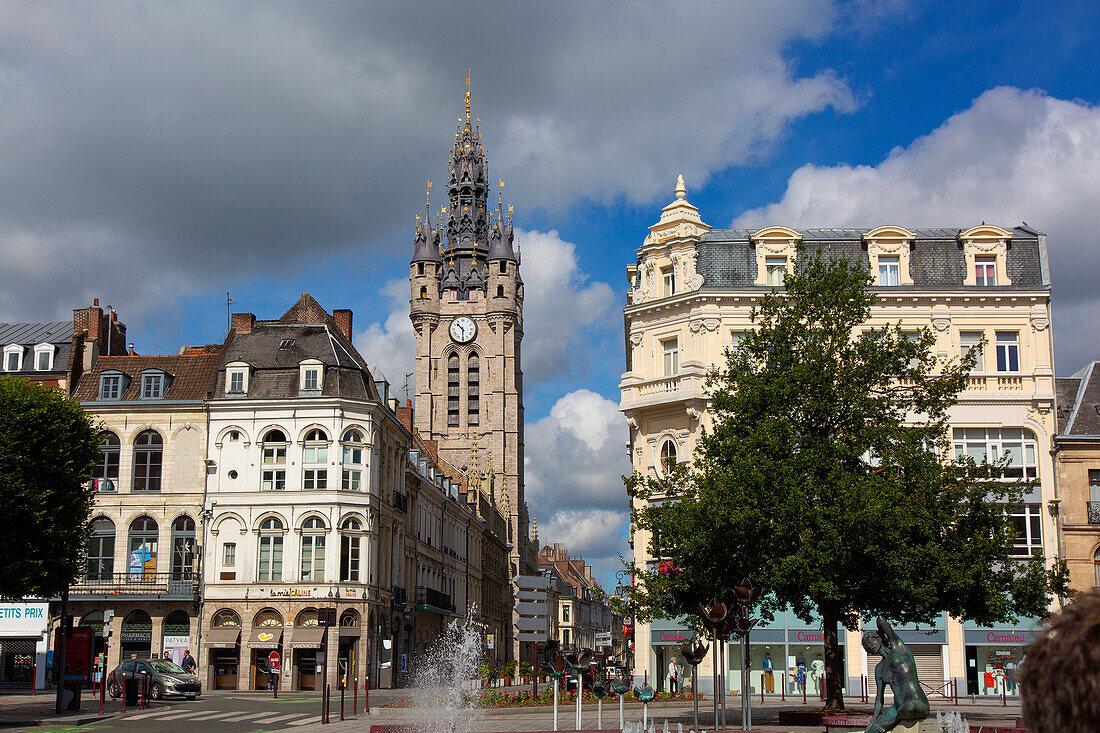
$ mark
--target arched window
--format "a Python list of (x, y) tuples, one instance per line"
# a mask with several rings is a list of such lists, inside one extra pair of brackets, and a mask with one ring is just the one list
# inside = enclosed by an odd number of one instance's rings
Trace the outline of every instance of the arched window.
[(132, 522), (129, 529), (129, 553), (128, 572), (132, 580), (153, 577), (156, 571), (156, 562), (159, 532), (158, 526), (155, 520), (148, 516), (141, 516)]
[(302, 460), (303, 468), (303, 489), (310, 490), (320, 490), (327, 489), (327, 466), (328, 458), (327, 453), (329, 440), (327, 434), (322, 429), (312, 429), (306, 434), (304, 443)]
[(504, 286), (502, 285), (497, 285), (497, 297), (504, 297)]
[(358, 582), (360, 578), (360, 534), (362, 530), (361, 522), (354, 518), (348, 518), (341, 524), (341, 545), (340, 582)]
[(212, 621), (211, 626), (215, 628), (222, 627), (240, 627), (241, 623), (239, 615), (234, 611), (230, 609), (223, 609), (214, 614)]
[(98, 492), (116, 492), (119, 473), (120, 447), (120, 441), (117, 435), (110, 431), (103, 433), (103, 442), (100, 447), (98, 459), (92, 481), (94, 490)]
[(261, 611), (254, 618), (253, 627), (283, 627), (283, 620), (281, 614), (276, 610), (268, 608)]
[(190, 580), (193, 574), (194, 564), (195, 538), (195, 521), (190, 517), (185, 515), (177, 518), (173, 523), (171, 536), (172, 548), (171, 571), (173, 580)]
[(282, 577), (283, 551), (283, 537), (285, 530), (283, 523), (278, 518), (268, 518), (261, 523), (260, 528), (257, 581), (281, 581)]
[(467, 408), (468, 416), (467, 421), (468, 425), (479, 425), (480, 405), (479, 399), (480, 375), (479, 356), (474, 352), (468, 357), (467, 372)]
[(427, 287), (425, 286), (421, 286), (420, 291), (420, 299), (427, 299), (428, 297)]
[(137, 436), (134, 446), (134, 464), (133, 491), (159, 491), (161, 486), (163, 443), (160, 434), (153, 430), (145, 430)]
[(460, 386), (460, 365), (458, 355), (452, 351), (447, 360), (447, 422), (448, 426), (459, 426)]
[(677, 450), (674, 442), (670, 439), (663, 442), (660, 454), (660, 463), (662, 473), (666, 475), (670, 472), (672, 468), (677, 462)]
[(261, 490), (285, 490), (285, 469), (287, 453), (287, 437), (280, 429), (272, 429), (265, 434), (261, 441), (262, 464), (261, 469)]
[(89, 541), (86, 564), (86, 580), (93, 581), (112, 581), (115, 544), (115, 525), (111, 520), (105, 517), (99, 517), (91, 522), (91, 535)]
[(363, 447), (363, 438), (359, 430), (350, 429), (345, 431), (342, 437), (343, 453), (342, 490), (360, 490), (361, 486)]
[(317, 608), (308, 608), (301, 611), (296, 617), (295, 622), (295, 627), (315, 627), (319, 626), (319, 614)]
[(324, 582), (325, 546), (325, 534), (327, 530), (323, 521), (316, 516), (307, 520), (302, 526), (300, 563), (302, 581), (313, 581)]

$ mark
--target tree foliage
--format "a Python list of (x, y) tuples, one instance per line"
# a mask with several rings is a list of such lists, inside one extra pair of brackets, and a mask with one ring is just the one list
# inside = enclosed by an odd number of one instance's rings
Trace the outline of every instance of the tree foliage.
[(903, 333), (897, 325), (868, 326), (875, 299), (864, 265), (799, 250), (798, 271), (787, 275), (784, 290), (769, 293), (752, 313), (754, 326), (709, 379), (712, 427), (704, 432), (691, 469), (679, 464), (660, 478), (628, 477), (628, 491), (638, 498), (631, 518), (636, 528), (650, 532), (649, 556), (665, 559), (664, 571), (637, 570), (633, 606), (638, 617), (694, 615), (700, 602), (712, 598), (733, 602), (733, 588), (747, 577), (767, 589), (758, 609), (766, 616), (788, 608), (805, 621), (823, 619), (830, 707), (841, 707), (840, 684), (843, 674), (837, 639), (838, 623), (855, 629), (861, 616), (882, 615), (897, 622), (934, 623), (943, 611), (984, 624), (1045, 613), (1052, 592), (1065, 593), (1065, 566), (1048, 569), (1041, 557), (1012, 560), (1015, 530), (1004, 508), (1020, 501), (1027, 483), (1001, 480), (1003, 466), (953, 458), (947, 419), (977, 354), (947, 362), (936, 359), (932, 332)]
[(1, 377), (0, 382), (0, 537), (0, 597), (12, 598), (33, 597), (49, 598), (58, 595), (77, 576), (85, 549), (93, 494), (87, 483), (98, 454), (99, 432), (81, 407), (58, 390), (14, 377)]

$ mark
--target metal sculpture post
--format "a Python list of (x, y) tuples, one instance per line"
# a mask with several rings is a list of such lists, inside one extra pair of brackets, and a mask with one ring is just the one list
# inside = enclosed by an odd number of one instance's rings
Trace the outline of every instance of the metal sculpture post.
[(699, 732), (698, 707), (697, 668), (705, 657), (707, 650), (706, 645), (701, 643), (693, 646), (691, 642), (683, 644), (680, 651), (682, 655), (691, 667), (692, 681), (693, 712), (694, 716), (694, 731)]
[(623, 697), (629, 692), (633, 678), (632, 676), (623, 676), (611, 682), (611, 691), (619, 697), (619, 731), (623, 729), (625, 724), (624, 717)]
[(608, 693), (607, 689), (604, 686), (602, 681), (598, 680), (592, 685), (592, 693), (596, 696), (598, 701), (597, 706), (598, 706), (597, 729), (602, 731), (602, 702), (604, 698)]
[(648, 729), (648, 703), (652, 700), (655, 695), (655, 690), (646, 681), (642, 688), (634, 688), (634, 693), (637, 698), (643, 702), (643, 733)]
[(565, 655), (565, 660), (568, 666), (576, 675), (577, 681), (576, 730), (581, 730), (582, 724), (583, 673), (588, 666), (592, 656), (592, 650), (584, 649), (580, 655), (572, 654)]
[[(711, 632), (714, 642), (714, 686), (714, 729), (725, 729), (724, 682), (724, 670), (719, 669), (722, 664), (721, 657), (725, 657), (721, 653), (722, 637), (728, 635), (728, 631), (724, 623), (728, 614), (727, 606), (723, 603), (714, 600), (709, 604), (699, 603), (700, 614), (704, 624)], [(723, 713), (719, 718), (719, 709)]]
[(752, 607), (761, 595), (762, 587), (755, 585), (746, 577), (742, 584), (734, 588), (740, 611), (733, 623), (733, 628), (739, 633), (741, 640), (742, 674), (742, 727), (746, 730), (751, 730), (751, 698), (749, 680), (751, 669), (749, 638), (749, 633), (756, 623), (758, 619), (751, 617)]
[(553, 681), (553, 730), (558, 731), (558, 697), (559, 681), (561, 677), (566, 671), (568, 666), (564, 658), (559, 655), (550, 662), (545, 665)]

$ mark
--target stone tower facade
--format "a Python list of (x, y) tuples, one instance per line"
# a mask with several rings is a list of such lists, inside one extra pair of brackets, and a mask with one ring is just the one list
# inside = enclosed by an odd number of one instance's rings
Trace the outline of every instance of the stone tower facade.
[(465, 119), (459, 122), (449, 163), (448, 203), (433, 220), (429, 201), (417, 222), (410, 272), (411, 298), (410, 314), (417, 342), (414, 424), (422, 438), (436, 442), (441, 458), (464, 470), (469, 483), (483, 492), (508, 520), (509, 568), (511, 578), (537, 569), (536, 547), (530, 542), (523, 479), (524, 448), (521, 356), (523, 287), (514, 240), (510, 208), (504, 212), (499, 193), (496, 209), (490, 209), (488, 168), (477, 123), (471, 120), (469, 91), (467, 87)]

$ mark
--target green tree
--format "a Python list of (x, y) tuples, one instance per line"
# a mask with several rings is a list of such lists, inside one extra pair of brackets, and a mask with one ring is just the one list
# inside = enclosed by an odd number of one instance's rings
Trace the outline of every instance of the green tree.
[(844, 708), (838, 625), (855, 628), (862, 616), (883, 615), (897, 622), (933, 623), (943, 611), (984, 624), (1045, 613), (1052, 594), (1067, 592), (1064, 562), (1048, 571), (1042, 558), (1012, 559), (1015, 530), (1004, 508), (1020, 501), (1027, 484), (1003, 479), (1002, 466), (953, 459), (947, 419), (976, 356), (941, 363), (933, 353), (934, 337), (929, 331), (906, 335), (895, 325), (873, 328), (867, 325), (875, 299), (865, 267), (842, 258), (826, 258), (798, 249), (798, 271), (787, 276), (784, 290), (767, 294), (752, 315), (755, 326), (709, 380), (713, 427), (704, 433), (692, 467), (675, 466), (662, 478), (629, 477), (628, 492), (639, 498), (631, 519), (637, 528), (650, 531), (650, 556), (667, 560), (665, 573), (638, 568), (632, 605), (638, 617), (696, 615), (699, 601), (714, 598), (734, 604), (733, 588), (747, 577), (766, 589), (757, 609), (766, 617), (787, 607), (807, 623), (817, 614), (823, 621), (828, 709)]
[(6, 539), (0, 543), (0, 596), (10, 598), (34, 597), (49, 598), (61, 594), (78, 574), (85, 549), (93, 493), (87, 484), (98, 453), (99, 432), (79, 405), (58, 390), (14, 377), (1, 377), (0, 382), (0, 535)]

